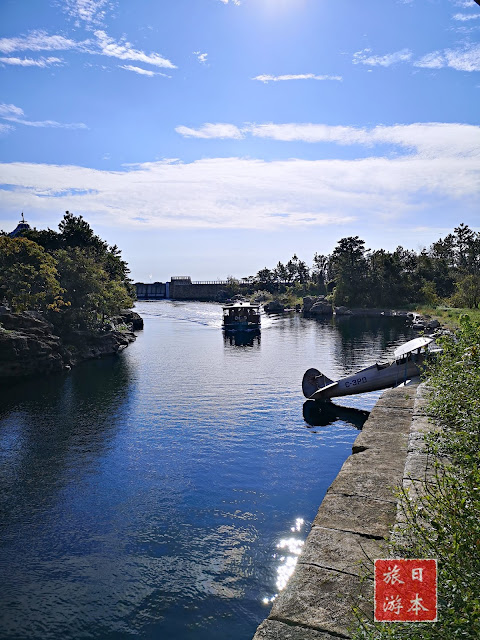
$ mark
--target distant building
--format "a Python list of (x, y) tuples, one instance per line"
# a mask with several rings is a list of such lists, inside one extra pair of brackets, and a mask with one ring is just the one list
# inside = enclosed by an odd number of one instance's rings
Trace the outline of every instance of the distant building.
[(12, 232), (8, 234), (10, 238), (14, 238), (20, 235), (24, 232), (30, 230), (30, 225), (25, 221), (23, 212), (21, 213), (22, 217), (16, 228)]

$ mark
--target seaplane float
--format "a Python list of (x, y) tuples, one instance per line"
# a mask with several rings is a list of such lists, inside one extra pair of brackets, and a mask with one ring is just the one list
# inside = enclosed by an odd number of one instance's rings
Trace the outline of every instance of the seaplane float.
[(332, 380), (315, 368), (308, 369), (303, 376), (302, 387), (303, 393), (306, 398), (316, 401), (327, 401), (334, 397), (338, 397), (385, 389), (405, 383), (409, 380), (420, 375), (422, 365), (428, 350), (434, 341), (433, 337), (423, 336), (410, 341), (395, 349), (393, 358), (390, 362), (376, 363), (354, 374), (336, 381)]

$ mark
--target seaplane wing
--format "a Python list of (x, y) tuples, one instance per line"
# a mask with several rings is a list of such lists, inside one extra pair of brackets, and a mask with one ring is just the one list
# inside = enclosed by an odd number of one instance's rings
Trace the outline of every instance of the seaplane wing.
[(431, 337), (424, 336), (416, 338), (406, 343), (398, 348), (394, 352), (394, 357), (397, 359), (403, 357), (403, 356), (429, 345), (435, 340)]

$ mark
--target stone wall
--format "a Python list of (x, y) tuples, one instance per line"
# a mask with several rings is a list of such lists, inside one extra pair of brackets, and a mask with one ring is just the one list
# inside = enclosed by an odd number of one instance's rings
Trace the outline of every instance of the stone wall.
[(397, 504), (392, 488), (411, 483), (424, 477), (428, 461), (422, 449), (423, 444), (422, 435), (431, 426), (424, 411), (425, 401), (423, 386), (418, 383), (385, 391), (372, 411), (352, 447), (353, 454), (346, 460), (337, 477), (328, 490), (315, 519), (294, 572), (286, 588), (275, 601), (269, 616), (257, 629), (254, 640), (329, 640), (351, 637), (350, 631), (357, 623), (352, 611), (353, 606), (359, 607), (368, 615), (373, 616), (373, 580), (359, 578), (365, 569), (372, 571), (373, 559), (384, 557), (385, 540), (394, 527), (397, 515)]

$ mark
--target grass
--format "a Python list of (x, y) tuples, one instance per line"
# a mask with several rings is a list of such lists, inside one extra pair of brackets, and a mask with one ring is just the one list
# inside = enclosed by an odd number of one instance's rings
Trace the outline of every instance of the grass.
[(414, 307), (416, 312), (423, 315), (428, 315), (438, 320), (443, 325), (451, 329), (458, 329), (460, 326), (460, 318), (465, 315), (468, 315), (473, 321), (480, 322), (480, 309), (457, 308), (445, 306), (435, 306), (422, 305)]

